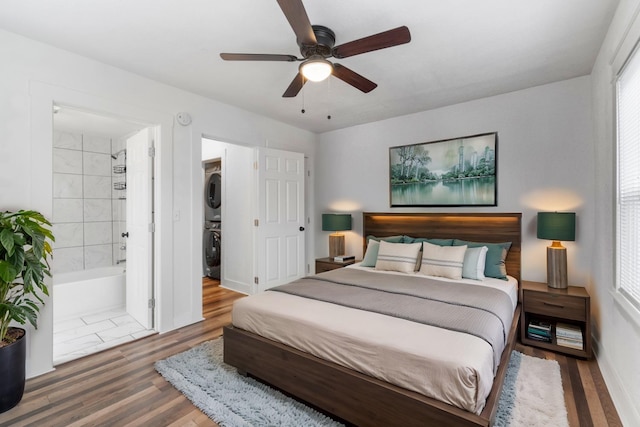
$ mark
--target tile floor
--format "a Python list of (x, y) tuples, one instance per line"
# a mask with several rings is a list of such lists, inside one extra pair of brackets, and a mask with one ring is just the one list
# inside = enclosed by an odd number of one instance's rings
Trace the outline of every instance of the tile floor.
[(122, 308), (93, 314), (74, 319), (54, 322), (54, 338), (53, 351), (54, 365), (66, 362), (153, 334), (155, 330), (147, 330), (141, 325)]

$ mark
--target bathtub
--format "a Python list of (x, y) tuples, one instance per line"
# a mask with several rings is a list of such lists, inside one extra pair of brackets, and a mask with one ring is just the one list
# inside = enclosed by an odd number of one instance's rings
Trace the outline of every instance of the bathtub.
[(52, 296), (55, 321), (61, 321), (103, 311), (125, 307), (126, 299), (126, 276), (124, 266), (113, 266), (65, 273), (53, 274), (53, 283)]

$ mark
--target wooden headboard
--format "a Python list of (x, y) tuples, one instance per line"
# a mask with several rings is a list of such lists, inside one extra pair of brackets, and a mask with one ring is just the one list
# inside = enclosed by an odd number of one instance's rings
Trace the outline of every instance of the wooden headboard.
[(413, 237), (438, 238), (454, 238), (468, 241), (493, 243), (506, 242), (513, 242), (505, 260), (507, 273), (515, 278), (520, 282), (521, 274), (521, 213), (379, 213), (363, 212), (363, 219), (364, 255), (367, 243), (366, 237), (370, 235), (378, 237), (384, 237), (396, 235), (407, 235)]

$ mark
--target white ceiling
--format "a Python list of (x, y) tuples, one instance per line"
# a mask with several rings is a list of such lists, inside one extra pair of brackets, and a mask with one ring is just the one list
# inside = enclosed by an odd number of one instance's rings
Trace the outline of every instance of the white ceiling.
[(411, 43), (335, 61), (348, 67), (379, 85), (367, 95), (333, 77), (322, 83), (308, 83), (296, 98), (282, 98), (282, 94), (297, 72), (298, 63), (280, 62), (230, 62), (219, 59), (220, 52), (290, 54), (300, 56), (294, 33), (275, 0), (3, 0), (0, 16), (0, 28), (23, 35), (180, 88), (315, 132), (323, 132), (434, 108), (589, 74), (619, 0), (393, 0), (303, 0), (311, 23), (328, 26), (336, 33), (336, 45), (403, 25), (409, 26), (412, 37)]

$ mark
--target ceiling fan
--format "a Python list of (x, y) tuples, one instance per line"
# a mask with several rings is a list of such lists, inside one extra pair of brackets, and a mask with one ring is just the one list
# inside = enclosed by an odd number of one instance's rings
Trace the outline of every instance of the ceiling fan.
[(222, 60), (241, 61), (280, 61), (291, 62), (302, 61), (298, 73), (284, 93), (282, 97), (295, 97), (300, 91), (307, 80), (316, 81), (321, 81), (332, 75), (365, 93), (371, 92), (378, 85), (339, 63), (332, 63), (326, 59), (331, 57), (339, 59), (407, 43), (412, 39), (408, 28), (403, 26), (356, 40), (335, 47), (335, 33), (330, 29), (323, 26), (311, 24), (301, 0), (277, 0), (280, 7), (296, 35), (302, 58), (293, 55), (279, 54), (262, 54), (220, 53)]

